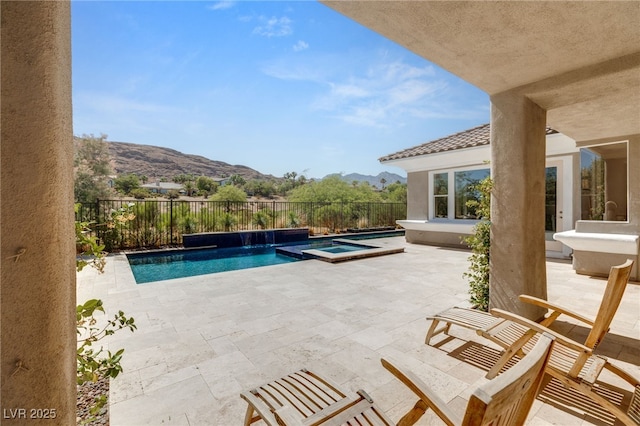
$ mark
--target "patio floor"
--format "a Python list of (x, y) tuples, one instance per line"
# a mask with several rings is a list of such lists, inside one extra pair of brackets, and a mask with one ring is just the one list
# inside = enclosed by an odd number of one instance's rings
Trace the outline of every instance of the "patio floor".
[[(110, 417), (112, 425), (242, 425), (246, 406), (239, 393), (302, 367), (319, 372), (351, 391), (365, 389), (390, 417), (397, 421), (416, 400), (380, 363), (380, 357), (390, 357), (409, 367), (456, 409), (462, 410), (471, 392), (485, 381), (486, 369), (473, 363), (469, 354), (478, 351), (493, 352), (493, 348), (476, 334), (458, 327), (451, 330), (457, 336), (436, 347), (423, 344), (428, 324), (424, 317), (455, 305), (467, 305), (469, 287), (464, 277), (470, 252), (405, 243), (403, 236), (374, 240), (377, 244), (406, 247), (402, 253), (335, 264), (314, 260), (137, 285), (124, 255), (110, 256), (104, 275), (86, 267), (78, 276), (78, 302), (101, 297), (107, 309), (135, 317), (137, 332), (122, 331), (110, 337), (109, 349), (126, 348), (122, 363), (125, 371), (110, 383)], [(640, 378), (640, 284), (630, 282), (609, 333), (597, 351)], [(605, 279), (576, 275), (568, 261), (547, 261), (548, 298), (587, 316), (595, 315), (604, 287)], [(554, 425), (613, 424), (613, 419), (595, 414), (587, 404), (580, 409), (564, 405), (560, 391), (544, 392), (535, 403), (527, 423), (533, 425)], [(441, 424), (429, 411), (417, 424)], [(577, 325), (570, 331), (584, 340), (585, 329)], [(563, 316), (558, 326), (568, 328)]]

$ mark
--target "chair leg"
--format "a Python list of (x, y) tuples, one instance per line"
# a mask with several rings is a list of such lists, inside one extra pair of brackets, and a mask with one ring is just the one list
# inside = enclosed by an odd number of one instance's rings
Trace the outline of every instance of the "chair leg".
[(397, 426), (411, 426), (415, 424), (424, 414), (428, 408), (428, 406), (423, 400), (419, 400), (410, 411), (406, 414), (397, 422)]
[(245, 416), (244, 426), (248, 426), (257, 419), (253, 419), (253, 416), (254, 410), (250, 403), (248, 405)]
[(435, 336), (436, 335), (443, 333), (443, 332), (448, 335), (451, 324), (450, 323), (446, 323), (446, 325), (436, 330), (437, 327), (440, 321), (435, 319), (433, 319), (430, 327), (427, 333), (425, 340), (425, 344), (429, 345), (430, 343), (431, 338)]

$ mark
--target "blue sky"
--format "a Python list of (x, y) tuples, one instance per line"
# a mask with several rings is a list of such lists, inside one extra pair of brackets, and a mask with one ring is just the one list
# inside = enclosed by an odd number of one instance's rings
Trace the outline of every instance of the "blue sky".
[(359, 173), (376, 175), (383, 170), (405, 175), (402, 169), (379, 164), (379, 157), (490, 121), (488, 95), (402, 47), (315, 1), (254, 1), (224, 2), (186, 1), (178, 2), (72, 1), (73, 102), (75, 134), (108, 134), (108, 140), (162, 146), (232, 164), (241, 164), (278, 177), (292, 171), (316, 179), (331, 173)]

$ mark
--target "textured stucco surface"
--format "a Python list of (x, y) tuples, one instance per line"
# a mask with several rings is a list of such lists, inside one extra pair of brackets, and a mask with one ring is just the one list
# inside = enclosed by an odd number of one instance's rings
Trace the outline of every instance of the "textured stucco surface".
[[(2, 102), (0, 206), (1, 211), (0, 240), (1, 270), (0, 295), (1, 323), (1, 393), (2, 409), (26, 409), (25, 418), (3, 419), (3, 424), (75, 424), (75, 278), (74, 253), (71, 82), (70, 9), (68, 2), (3, 2), (1, 6), (2, 82)], [(32, 417), (31, 409), (43, 409), (36, 416), (55, 411), (55, 419), (46, 421)]]
[(491, 97), (491, 114), (492, 176), (494, 183), (491, 208), (491, 258), (490, 307), (503, 309), (534, 319), (540, 318), (545, 313), (542, 309), (519, 302), (518, 295), (525, 294), (546, 299), (545, 239), (544, 232), (545, 180), (545, 111), (529, 100), (516, 94), (507, 93)]
[(406, 230), (405, 234), (407, 242), (421, 244), (457, 248), (468, 249), (468, 245), (463, 240), (469, 235), (458, 234), (460, 233), (436, 232), (413, 230)]
[(428, 219), (428, 204), (429, 200), (428, 193), (429, 171), (424, 171), (422, 172), (416, 172), (408, 173), (407, 178), (407, 186), (408, 190), (407, 197), (407, 219), (415, 219), (424, 220)]

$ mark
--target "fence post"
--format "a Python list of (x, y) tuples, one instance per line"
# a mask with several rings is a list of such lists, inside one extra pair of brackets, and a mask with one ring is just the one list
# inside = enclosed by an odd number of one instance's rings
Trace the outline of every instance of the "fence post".
[(95, 226), (96, 231), (96, 235), (97, 239), (103, 243), (104, 243), (104, 230), (101, 229), (100, 224), (100, 202), (99, 198), (96, 198), (95, 208), (95, 212), (92, 218), (91, 218), (95, 223), (95, 224), (99, 226)]
[(170, 245), (173, 245), (174, 241), (174, 236), (173, 238), (174, 230), (174, 225), (173, 220), (174, 222), (173, 209), (173, 199), (170, 199)]
[(275, 200), (272, 200), (272, 229), (275, 229), (276, 227), (276, 204)]

